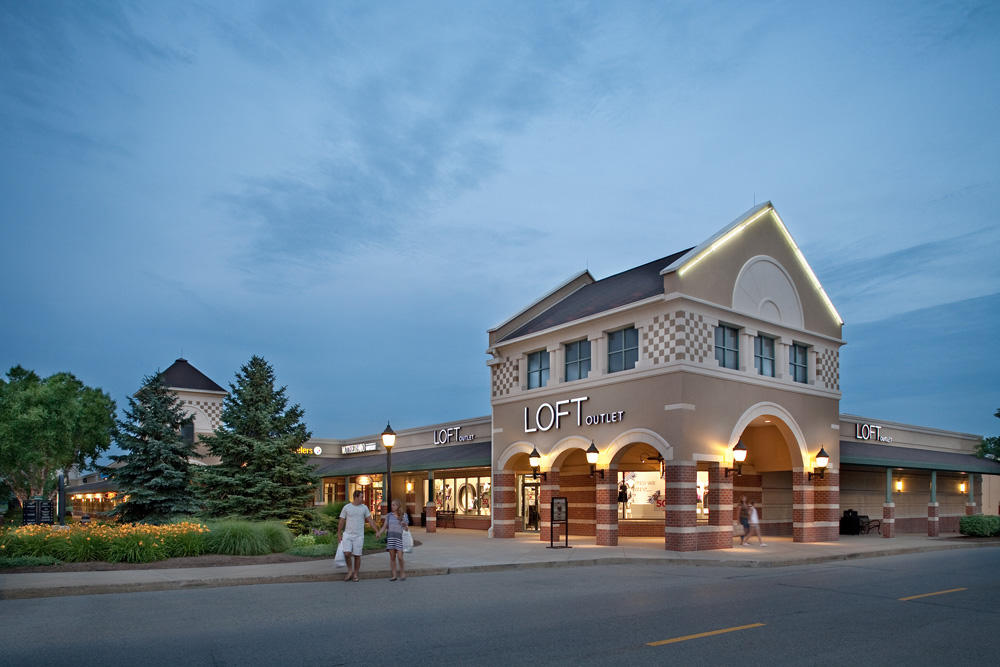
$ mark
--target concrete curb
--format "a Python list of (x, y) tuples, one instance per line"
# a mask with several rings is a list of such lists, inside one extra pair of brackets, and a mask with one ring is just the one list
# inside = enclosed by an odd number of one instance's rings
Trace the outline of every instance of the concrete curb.
[[(775, 560), (743, 560), (637, 557), (623, 556), (561, 561), (540, 561), (414, 569), (407, 572), (408, 577), (416, 577), (495, 572), (522, 569), (537, 569), (571, 567), (587, 567), (607, 565), (665, 565), (707, 567), (761, 568), (787, 567), (919, 553), (964, 549), (998, 547), (997, 543), (971, 543), (967, 544), (945, 544), (798, 558)], [(86, 595), (113, 594), (268, 584), (330, 582), (342, 581), (344, 572), (336, 570), (325, 573), (245, 577), (222, 577), (150, 582), (68, 586), (30, 587), (0, 591), (0, 600)], [(371, 570), (361, 572), (360, 580), (384, 579), (388, 574), (388, 570)]]

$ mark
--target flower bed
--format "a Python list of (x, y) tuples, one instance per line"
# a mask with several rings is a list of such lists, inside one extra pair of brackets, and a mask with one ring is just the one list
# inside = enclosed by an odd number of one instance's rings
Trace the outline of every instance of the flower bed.
[(139, 563), (174, 557), (199, 555), (206, 552), (208, 527), (195, 521), (161, 525), (129, 524), (119, 525), (101, 524), (85, 526), (78, 524), (65, 527), (45, 525), (32, 525), (15, 528), (0, 535), (0, 555), (7, 557), (50, 557), (69, 562), (99, 561)]

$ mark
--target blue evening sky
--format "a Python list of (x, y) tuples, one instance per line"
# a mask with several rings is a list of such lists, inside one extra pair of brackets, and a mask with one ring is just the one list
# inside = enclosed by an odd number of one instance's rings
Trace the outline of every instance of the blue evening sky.
[(21, 364), (45, 375), (65, 369), (109, 392), (121, 406), (146, 375), (182, 356), (225, 387), (252, 353), (268, 358), (317, 437), (347, 437), (380, 431), (388, 417), (398, 429), (490, 413), (486, 331), (584, 267), (600, 278), (699, 243), (756, 202), (772, 199), (846, 321), (841, 371), (844, 412), (979, 434), (999, 434), (1000, 230), (1000, 2), (899, 3), (693, 2), (73, 2), (5, 0), (0, 9), (0, 367)]

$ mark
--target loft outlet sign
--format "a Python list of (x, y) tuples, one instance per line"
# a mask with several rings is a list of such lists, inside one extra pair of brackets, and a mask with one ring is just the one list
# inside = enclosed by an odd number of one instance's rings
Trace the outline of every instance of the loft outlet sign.
[(862, 424), (858, 423), (856, 426), (856, 439), (866, 441), (874, 441), (888, 443), (892, 443), (892, 437), (880, 434), (883, 426), (871, 424)]
[(625, 411), (621, 410), (588, 414), (582, 404), (590, 399), (586, 396), (557, 401), (553, 404), (544, 402), (533, 411), (525, 406), (523, 415), (524, 433), (530, 433), (561, 428), (563, 418), (575, 416), (575, 420), (578, 427), (622, 422)]
[(433, 443), (436, 445), (441, 445), (453, 442), (469, 442), (476, 438), (476, 434), (468, 435), (461, 435), (461, 426), (436, 430), (433, 434)]
[(367, 452), (368, 451), (376, 451), (377, 447), (377, 442), (373, 441), (368, 442), (356, 443), (353, 444), (345, 445), (341, 446), (342, 454)]

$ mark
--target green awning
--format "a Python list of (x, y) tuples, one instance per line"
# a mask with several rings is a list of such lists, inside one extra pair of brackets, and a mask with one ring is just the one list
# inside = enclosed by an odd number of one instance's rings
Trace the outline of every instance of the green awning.
[(840, 441), (840, 463), (881, 467), (906, 468), (1000, 475), (1000, 463), (968, 454), (901, 447), (884, 444), (877, 444), (848, 441)]
[[(392, 454), (392, 472), (409, 472), (459, 468), (490, 467), (492, 454), (491, 442), (485, 441), (398, 452)], [(381, 474), (386, 472), (386, 458), (385, 451), (374, 454), (369, 454), (333, 459), (313, 456), (310, 461), (316, 468), (316, 474), (322, 477), (340, 477), (367, 474)]]

